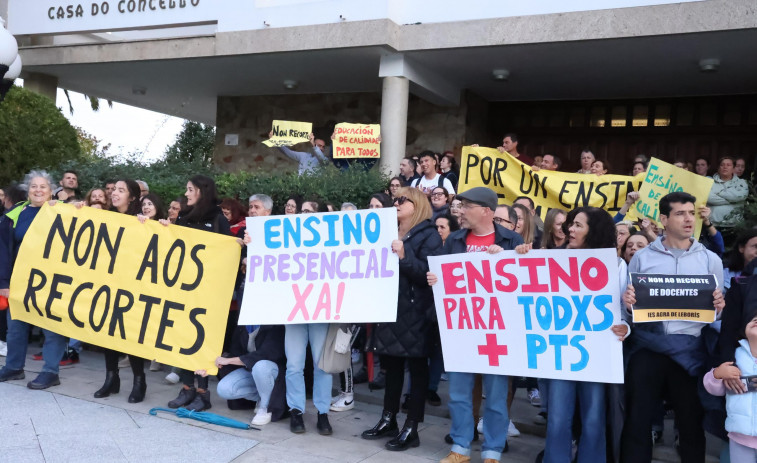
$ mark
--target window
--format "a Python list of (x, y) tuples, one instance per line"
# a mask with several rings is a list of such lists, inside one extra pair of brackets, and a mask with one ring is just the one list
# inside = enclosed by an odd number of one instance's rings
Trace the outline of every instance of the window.
[(569, 127), (585, 127), (585, 122), (586, 112), (584, 107), (575, 107), (571, 109), (569, 123)]
[(590, 127), (605, 127), (606, 123), (606, 118), (605, 107), (601, 106), (595, 106), (591, 108)]
[(611, 116), (611, 127), (626, 127), (627, 121), (627, 110), (626, 106), (613, 106)]
[(633, 107), (632, 120), (632, 127), (644, 127), (648, 126), (649, 109), (647, 105), (636, 105)]
[(670, 105), (655, 105), (655, 110), (654, 127), (665, 127), (670, 126), (670, 121), (671, 109)]

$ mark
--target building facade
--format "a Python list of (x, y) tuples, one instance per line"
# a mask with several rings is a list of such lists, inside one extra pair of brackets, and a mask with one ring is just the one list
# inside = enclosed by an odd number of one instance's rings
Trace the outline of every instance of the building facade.
[(627, 173), (632, 155), (645, 154), (669, 160), (734, 155), (753, 157), (757, 150), (757, 53), (757, 3), (752, 0), (657, 1), (653, 0), (516, 1), (388, 0), (104, 0), (80, 2), (0, 0), (0, 16), (8, 18), (7, 28), (19, 39), (26, 85), (49, 95), (56, 86), (217, 126), (216, 163), (229, 170), (297, 167), (263, 144), (274, 119), (312, 121), (316, 136), (328, 139), (336, 122), (382, 123), (382, 168), (396, 172), (400, 157), (426, 150), (459, 152), (465, 144), (496, 146), (506, 131), (519, 133), (524, 154), (558, 154), (569, 168), (577, 167), (580, 151), (586, 146), (611, 163), (613, 173)]

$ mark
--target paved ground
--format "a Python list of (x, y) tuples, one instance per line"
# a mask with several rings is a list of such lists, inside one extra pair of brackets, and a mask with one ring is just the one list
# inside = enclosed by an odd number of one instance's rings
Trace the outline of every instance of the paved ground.
[[(426, 463), (443, 458), (450, 448), (442, 440), (450, 429), (446, 406), (427, 408), (427, 417), (420, 429), (421, 446), (401, 453), (386, 451), (383, 446), (384, 441), (368, 441), (360, 439), (360, 433), (374, 425), (380, 414), (383, 391), (368, 391), (367, 385), (359, 385), (356, 392), (356, 406), (352, 411), (329, 414), (335, 434), (328, 437), (319, 436), (315, 430), (315, 411), (309, 401), (305, 421), (308, 432), (299, 436), (289, 432), (287, 420), (266, 425), (261, 431), (233, 429), (175, 417), (162, 413), (157, 417), (147, 414), (152, 407), (162, 407), (177, 394), (179, 387), (164, 381), (165, 372), (148, 372), (148, 387), (145, 402), (130, 405), (126, 400), (131, 389), (131, 373), (129, 367), (121, 370), (122, 387), (120, 393), (104, 399), (94, 399), (92, 393), (100, 387), (104, 378), (104, 362), (102, 354), (84, 351), (80, 364), (61, 368), (61, 385), (42, 391), (31, 391), (24, 386), (39, 372), (42, 363), (28, 358), (26, 380), (0, 383), (0, 462), (24, 463), (29, 462), (185, 462), (190, 461), (237, 462), (316, 463), (321, 462)], [(538, 410), (528, 404), (524, 391), (518, 391), (513, 409), (516, 423), (523, 432), (522, 437), (510, 439), (510, 449), (502, 461), (531, 463), (542, 448), (544, 428), (530, 423)], [(246, 422), (251, 419), (252, 411), (232, 411), (214, 394), (212, 412)], [(672, 447), (658, 446), (654, 456), (661, 461), (678, 461)], [(446, 383), (442, 382), (439, 393), (446, 402)], [(479, 461), (480, 444), (473, 447), (475, 462)], [(666, 442), (673, 443), (672, 435), (666, 435)], [(211, 381), (211, 391), (215, 393), (215, 384)], [(708, 462), (716, 462), (716, 458), (708, 457)], [(40, 349), (30, 348), (30, 354)], [(666, 428), (673, 428), (669, 420)], [(709, 453), (715, 455), (714, 447)]]

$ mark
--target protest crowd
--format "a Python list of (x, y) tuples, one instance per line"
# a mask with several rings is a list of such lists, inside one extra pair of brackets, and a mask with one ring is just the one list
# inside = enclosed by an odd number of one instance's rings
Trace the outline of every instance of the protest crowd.
[[(275, 205), (266, 191), (251, 191), (248, 198), (220, 198), (213, 180), (200, 174), (186, 180), (186, 194), (166, 204), (141, 180), (121, 178), (98, 185), (79, 185), (76, 171), (69, 171), (57, 180), (44, 171), (31, 171), (21, 183), (3, 189), (4, 214), (0, 223), (0, 295), (8, 299), (17, 254), (41, 207), (70, 203), (78, 209), (94, 208), (134, 217), (132, 228), (154, 221), (167, 228), (181, 227), (234, 237), (242, 250), (222, 344), (214, 365), (192, 371), (103, 348), (103, 386), (90, 392), (99, 399), (121, 392), (119, 368), (130, 367), (135, 377), (125, 401), (139, 403), (151, 392), (144, 370), (165, 370), (167, 380), (177, 384), (177, 397), (166, 397), (167, 407), (203, 411), (211, 408), (209, 378), (218, 367), (217, 393), (234, 409), (250, 409), (254, 427), (288, 418), (292, 433), (305, 433), (306, 397), (312, 393), (319, 435), (333, 434), (328, 415), (354, 408), (353, 384), (370, 382), (370, 388), (384, 391), (383, 412), (361, 435), (363, 439), (386, 440), (386, 449), (400, 451), (421, 445), (418, 430), (427, 406), (440, 406), (439, 383), (448, 380), (451, 426), (445, 439), (451, 448), (441, 463), (470, 462), (472, 441), (482, 441), (481, 457), (486, 463), (505, 461), (511, 438), (520, 434), (509, 416), (516, 389), (523, 389), (534, 408), (533, 423), (546, 427), (545, 447), (538, 462), (651, 462), (654, 447), (661, 439), (665, 414), (674, 414), (676, 447), (682, 462), (705, 462), (705, 431), (723, 440), (721, 461), (757, 462), (757, 336), (757, 229), (739, 229), (750, 186), (748, 166), (743, 158), (722, 157), (713, 172), (706, 159), (671, 164), (714, 181), (708, 198), (696, 197), (687, 191), (677, 191), (658, 197), (658, 221), (629, 213), (640, 198), (638, 191), (628, 191), (615, 211), (586, 206), (541, 211), (533, 196), (526, 195), (504, 201), (489, 187), (464, 184), (455, 154), (426, 151), (403, 159), (384, 191), (377, 191), (367, 204), (330, 205), (317, 198), (302, 198), (295, 190), (283, 206), (286, 215), (396, 208), (398, 238), (390, 243), (398, 262), (396, 322), (344, 326), (350, 336), (350, 365), (339, 374), (340, 384), (332, 385), (332, 372), (321, 367), (328, 362), (324, 346), (334, 342), (334, 323), (298, 323), (275, 325), (239, 325), (240, 310), (249, 267), (247, 249), (264, 238), (246, 232), (246, 218), (271, 216)], [(613, 334), (606, 339), (622, 348), (624, 383), (617, 384), (541, 377), (538, 367), (526, 376), (446, 370), (435, 297), (443, 276), (430, 270), (429, 257), (473, 253), (495, 256), (503, 251), (526, 257), (547, 250), (597, 250), (615, 248), (619, 280), (612, 272), (609, 285), (621, 310), (605, 328)], [(640, 296), (628, 273), (664, 276), (714, 275), (716, 288), (705, 296), (716, 318), (712, 324), (679, 319), (636, 323), (631, 311)], [(44, 363), (41, 373), (27, 384), (31, 390), (60, 385), (59, 366), (78, 363), (83, 342), (43, 329), (42, 349), (32, 357)], [(14, 318), (13, 307), (0, 316), (0, 353), (6, 357), (0, 381), (22, 380), (33, 324)], [(308, 149), (277, 145), (276, 149), (297, 162), (301, 176), (325, 162), (348, 163), (334, 158), (331, 146), (311, 134)], [(564, 162), (550, 153), (532, 158), (518, 152), (518, 135), (506, 134), (499, 149), (538, 174), (561, 171)], [(607, 159), (597, 159), (588, 148), (580, 154), (581, 169), (571, 175), (599, 176), (616, 174)], [(651, 159), (639, 155), (626, 175), (645, 177)], [(376, 160), (356, 160), (369, 170)], [(701, 238), (694, 238), (696, 222), (701, 222)]]

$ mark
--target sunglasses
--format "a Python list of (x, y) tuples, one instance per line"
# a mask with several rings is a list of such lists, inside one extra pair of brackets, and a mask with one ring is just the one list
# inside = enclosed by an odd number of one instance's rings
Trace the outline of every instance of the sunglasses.
[(404, 204), (406, 202), (414, 203), (411, 199), (405, 196), (401, 196), (396, 198), (395, 198), (393, 202), (400, 206)]

